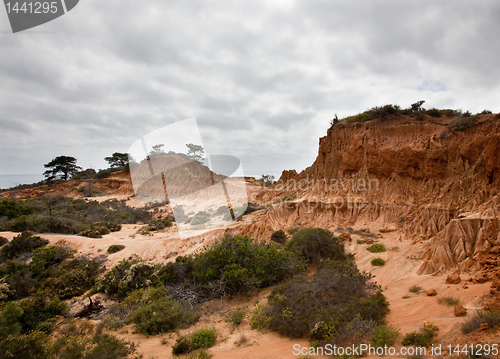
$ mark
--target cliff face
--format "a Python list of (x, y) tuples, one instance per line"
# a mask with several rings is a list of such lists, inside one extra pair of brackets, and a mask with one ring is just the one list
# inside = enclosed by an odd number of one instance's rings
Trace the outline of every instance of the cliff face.
[[(469, 270), (478, 265), (480, 251), (487, 251), (500, 242), (498, 220), (500, 216), (500, 115), (483, 115), (477, 120), (475, 125), (464, 131), (450, 131), (447, 125), (455, 119), (451, 117), (432, 118), (427, 116), (423, 122), (409, 116), (352, 124), (339, 123), (328, 131), (328, 135), (320, 139), (318, 156), (313, 165), (300, 173), (285, 171), (270, 192), (257, 199), (263, 202), (280, 196), (293, 195), (297, 198), (285, 207), (271, 211), (259, 223), (255, 223), (247, 230), (256, 237), (266, 236), (286, 213), (290, 225), (297, 222), (331, 226), (335, 223), (341, 224), (365, 221), (394, 222), (401, 230), (403, 239), (426, 242), (420, 273), (437, 273), (456, 266), (463, 270)], [(488, 238), (495, 237), (495, 241), (483, 239), (488, 228)]]

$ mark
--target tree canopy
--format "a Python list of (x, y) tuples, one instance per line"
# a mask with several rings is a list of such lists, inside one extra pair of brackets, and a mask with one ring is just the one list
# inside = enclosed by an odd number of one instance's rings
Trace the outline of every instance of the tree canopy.
[(263, 174), (260, 179), (263, 181), (262, 186), (265, 187), (269, 187), (273, 182), (275, 178), (275, 176), (273, 175), (267, 175)]
[(148, 155), (149, 155), (150, 158), (152, 158), (156, 156), (162, 156), (166, 155), (166, 152), (163, 150), (164, 144), (156, 144), (158, 145), (153, 145), (151, 150)]
[(105, 157), (104, 160), (108, 162), (111, 168), (112, 167), (122, 167), (126, 166), (129, 162), (129, 154), (127, 153), (123, 153), (115, 152), (109, 157)]
[(197, 145), (190, 143), (185, 145), (188, 149), (187, 155), (188, 159), (197, 162), (201, 164), (203, 163), (204, 155), (204, 149), (201, 145)]
[(76, 165), (77, 159), (73, 157), (69, 156), (59, 156), (43, 166), (48, 169), (44, 172), (44, 176), (49, 180), (62, 179), (66, 181), (72, 176), (83, 168)]

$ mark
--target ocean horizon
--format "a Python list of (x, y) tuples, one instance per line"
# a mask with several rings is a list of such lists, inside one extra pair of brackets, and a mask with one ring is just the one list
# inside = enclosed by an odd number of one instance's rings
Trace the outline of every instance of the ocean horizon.
[(15, 187), (22, 184), (29, 184), (36, 183), (44, 179), (44, 176), (39, 174), (21, 174), (19, 175), (0, 175), (0, 189), (7, 189)]

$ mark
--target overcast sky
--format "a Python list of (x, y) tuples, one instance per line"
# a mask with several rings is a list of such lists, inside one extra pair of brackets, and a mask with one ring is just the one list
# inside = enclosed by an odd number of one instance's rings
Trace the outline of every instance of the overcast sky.
[(43, 164), (60, 155), (75, 156), (82, 167), (106, 168), (104, 157), (116, 152), (124, 152), (141, 137), (175, 122), (195, 117), (206, 151), (211, 154), (226, 154), (240, 157), (245, 172), (254, 175), (265, 173), (279, 174), (284, 169), (303, 169), (312, 164), (317, 155), (319, 138), (325, 135), (329, 121), (336, 112), (341, 117), (356, 114), (374, 106), (392, 103), (406, 107), (419, 100), (426, 100), (424, 107), (451, 108), (479, 112), (484, 109), (500, 112), (500, 1), (400, 1), (317, 1), (174, 1), (82, 0), (71, 12), (51, 22), (13, 35), (4, 9), (0, 9), (0, 174), (43, 174)]

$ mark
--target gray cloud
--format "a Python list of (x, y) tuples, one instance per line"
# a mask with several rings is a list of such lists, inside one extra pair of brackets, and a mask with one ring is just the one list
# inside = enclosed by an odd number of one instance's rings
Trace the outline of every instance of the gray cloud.
[(0, 174), (43, 173), (43, 164), (62, 154), (77, 157), (82, 167), (106, 167), (103, 157), (117, 151), (124, 152), (139, 137), (176, 121), (196, 116), (206, 150), (212, 153), (237, 155), (242, 161), (243, 169), (253, 173), (272, 172), (293, 168), (300, 170), (312, 163), (317, 153), (318, 138), (325, 135), (329, 121), (336, 112), (339, 116), (351, 115), (373, 106), (394, 103), (406, 106), (425, 98), (427, 106), (460, 108), (474, 112), (485, 108), (500, 112), (498, 80), (500, 73), (496, 60), (499, 56), (500, 6), (497, 1), (409, 2), (391, 0), (369, 1), (329, 1), (231, 2), (212, 1), (182, 2), (159, 1), (144, 3), (128, 0), (86, 0), (59, 19), (23, 33), (11, 34), (7, 22), (0, 21), (0, 155)]

